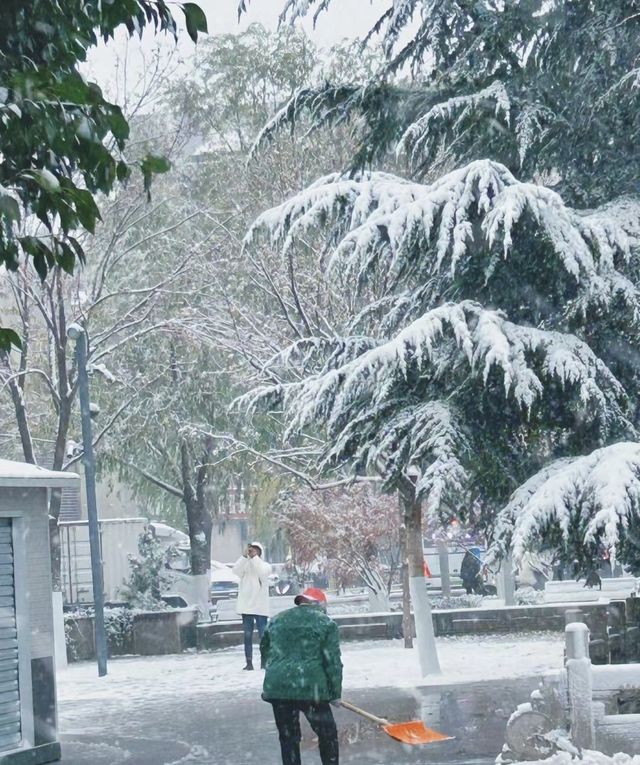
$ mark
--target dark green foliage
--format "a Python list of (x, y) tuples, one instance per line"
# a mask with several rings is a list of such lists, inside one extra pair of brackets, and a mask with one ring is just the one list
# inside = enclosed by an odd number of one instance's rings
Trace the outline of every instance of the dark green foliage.
[[(506, 3), (489, 0), (391, 0), (370, 36), (381, 35), (386, 61), (364, 85), (336, 81), (298, 91), (263, 130), (259, 147), (282, 128), (310, 119), (315, 126), (349, 123), (358, 142), (349, 178), (330, 176), (265, 217), (270, 240), (304, 253), (308, 237), (323, 248), (334, 271), (355, 290), (363, 308), (348, 337), (336, 338), (334, 355), (317, 345), (314, 358), (301, 352), (293, 385), (259, 392), (268, 405), (278, 402), (293, 412), (291, 431), (316, 424), (326, 436), (325, 466), (381, 471), (389, 489), (412, 467), (426, 475), (438, 461), (435, 449), (425, 449), (436, 430), (429, 417), (428, 403), (446, 403), (456, 453), (468, 477), (466, 496), (460, 469), (442, 471), (443, 482), (454, 490), (447, 510), (492, 535), (497, 512), (517, 487), (556, 458), (584, 455), (610, 443), (636, 438), (640, 412), (638, 389), (638, 244), (639, 115), (640, 9), (637, 0), (515, 0)], [(437, 350), (426, 360), (410, 327), (431, 312), (463, 300), (503, 314), (522, 337), (545, 333), (545, 342), (514, 347), (509, 359), (524, 362), (540, 381), (541, 396), (525, 407), (496, 364), (481, 376), (481, 354), (476, 355), (471, 370), (459, 350), (463, 342), (444, 331), (437, 335)], [(565, 538), (554, 528), (545, 529), (549, 546), (585, 572), (599, 554), (600, 535), (590, 544), (579, 516)], [(617, 391), (611, 408), (586, 393), (577, 376), (558, 374), (574, 348), (577, 360), (588, 357), (587, 375), (597, 386), (603, 373)], [(460, 177), (483, 165), (492, 167), (516, 193), (484, 183), (474, 188)], [(353, 352), (360, 334), (381, 345), (396, 337), (399, 346), (376, 366), (363, 348)], [(410, 181), (367, 171), (368, 166), (389, 162), (389, 148), (405, 159)], [(333, 0), (285, 1), (283, 17), (290, 20), (326, 9)], [(435, 507), (433, 484), (417, 484)], [(549, 365), (544, 357), (554, 343), (560, 351)], [(463, 233), (456, 244), (443, 244), (455, 230)], [(425, 427), (418, 431), (413, 424), (422, 415)], [(594, 209), (592, 230), (583, 225)]]
[[(278, 122), (293, 124), (304, 113), (311, 113), (317, 124), (358, 116), (355, 127), (360, 143), (353, 164), (360, 167), (379, 157), (399, 140), (407, 128), (434, 107), (444, 107), (430, 127), (429, 151), (419, 153), (412, 162), (418, 175), (427, 175), (485, 156), (501, 162), (524, 180), (549, 173), (557, 177), (557, 187), (566, 203), (577, 206), (595, 206), (617, 195), (637, 192), (640, 161), (636, 146), (640, 122), (638, 83), (640, 48), (640, 15), (637, 0), (566, 0), (551, 4), (542, 0), (516, 0), (506, 3), (458, 0), (408, 0), (385, 13), (374, 30), (382, 36), (387, 59), (372, 82), (356, 88), (342, 83), (329, 83), (294, 96)], [(414, 16), (421, 18), (413, 36), (400, 48), (397, 41)], [(494, 88), (499, 82), (504, 88), (506, 109), (500, 112)], [(410, 86), (403, 82), (407, 65), (412, 73)], [(312, 2), (319, 11), (330, 2)], [(296, 16), (292, 3), (286, 3), (290, 14)]]
[[(84, 248), (72, 232), (84, 229), (92, 234), (100, 215), (93, 195), (110, 191), (117, 180), (123, 180), (130, 174), (124, 151), (130, 128), (120, 108), (106, 99), (97, 84), (86, 81), (77, 68), (86, 59), (87, 51), (101, 39), (108, 41), (123, 24), (130, 34), (141, 34), (146, 26), (176, 36), (176, 24), (168, 4), (163, 0), (88, 0), (32, 0), (3, 0), (0, 41), (0, 264), (15, 270), (23, 256), (30, 257), (42, 279), (56, 264), (71, 274), (77, 261), (84, 262)], [(195, 40), (198, 32), (206, 32), (206, 21), (200, 8), (192, 2), (182, 6), (190, 36)], [(18, 229), (21, 219), (34, 214), (43, 226), (36, 236), (19, 236)], [(152, 174), (168, 169), (155, 158), (149, 158), (140, 163), (147, 189)], [(5, 347), (16, 339), (0, 327), (0, 346)]]

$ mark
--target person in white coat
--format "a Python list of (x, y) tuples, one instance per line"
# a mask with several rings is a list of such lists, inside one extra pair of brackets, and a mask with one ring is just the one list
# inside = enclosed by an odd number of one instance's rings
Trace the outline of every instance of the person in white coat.
[(239, 578), (239, 590), (237, 602), (237, 612), (242, 616), (244, 636), (244, 643), (246, 663), (245, 670), (253, 670), (252, 656), (253, 652), (253, 638), (254, 624), (261, 640), (265, 630), (269, 615), (269, 577), (272, 571), (271, 565), (262, 559), (263, 551), (262, 545), (257, 542), (253, 542), (248, 545), (247, 552), (233, 565), (233, 571)]

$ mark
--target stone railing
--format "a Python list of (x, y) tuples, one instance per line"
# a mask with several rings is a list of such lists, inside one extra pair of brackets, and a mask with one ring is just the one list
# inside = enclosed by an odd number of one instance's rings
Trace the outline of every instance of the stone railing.
[[(593, 664), (615, 664), (640, 661), (640, 598), (632, 598), (608, 603), (555, 604), (488, 608), (470, 608), (454, 610), (437, 610), (433, 612), (435, 636), (446, 636), (549, 631), (562, 632), (568, 622), (583, 622), (588, 626), (590, 659)], [(109, 635), (110, 655), (133, 654), (143, 655), (173, 653), (196, 647), (200, 650), (211, 650), (233, 645), (241, 645), (243, 640), (241, 621), (197, 623), (194, 610), (179, 609), (165, 612), (132, 613), (131, 628), (122, 635)], [(340, 615), (333, 616), (339, 627), (342, 640), (392, 639), (402, 637), (402, 616), (399, 612)], [(92, 617), (79, 617), (66, 622), (68, 656), (70, 661), (92, 658), (94, 654), (93, 621)]]
[(566, 629), (566, 658), (562, 686), (566, 694), (568, 729), (573, 743), (578, 747), (598, 750), (611, 754), (621, 751), (633, 753), (640, 751), (640, 663), (602, 666), (593, 666), (589, 652), (589, 630), (585, 623), (570, 623)]
[[(505, 747), (500, 758), (502, 763), (545, 759), (556, 751), (563, 750), (575, 755), (582, 749), (595, 749), (609, 755), (619, 752), (636, 753), (640, 750), (640, 666), (638, 654), (637, 623), (639, 600), (632, 598), (617, 604), (617, 619), (624, 612), (624, 622), (615, 622), (615, 640), (622, 644), (627, 652), (635, 655), (634, 662), (594, 665), (591, 653), (593, 647), (602, 659), (603, 638), (594, 639), (582, 612), (568, 610), (566, 616), (569, 621), (565, 629), (565, 666), (541, 676), (539, 688), (533, 692), (529, 703), (521, 704), (508, 721)], [(616, 659), (622, 655), (621, 645), (617, 645)], [(636, 628), (629, 628), (630, 619), (635, 619)], [(572, 617), (581, 617), (580, 621), (571, 621)], [(627, 624), (627, 630), (621, 630), (621, 624)]]

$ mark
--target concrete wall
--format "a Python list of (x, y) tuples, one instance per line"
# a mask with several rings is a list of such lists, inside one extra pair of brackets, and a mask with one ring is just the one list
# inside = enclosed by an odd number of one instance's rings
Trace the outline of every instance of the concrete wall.
[[(116, 641), (107, 630), (109, 656), (132, 654), (141, 655), (160, 655), (170, 653), (177, 653), (196, 647), (196, 632), (197, 612), (193, 609), (177, 609), (172, 611), (158, 612), (139, 612), (132, 615), (130, 632)], [(83, 616), (75, 618), (67, 618), (67, 655), (70, 662), (95, 659), (95, 637), (93, 617)]]
[[(630, 599), (626, 602), (580, 604), (579, 610), (574, 606), (565, 604), (486, 609), (466, 609), (433, 611), (435, 636), (498, 634), (517, 632), (551, 631), (562, 632), (568, 622), (583, 620), (589, 627), (589, 650), (593, 664), (619, 663), (625, 661), (640, 661), (640, 599)], [(243, 640), (242, 625), (239, 620), (224, 622), (194, 624), (194, 620), (181, 617), (180, 632), (180, 650), (197, 645), (199, 650), (210, 650), (235, 645), (241, 645)], [(402, 615), (398, 612), (391, 613), (340, 615), (332, 617), (339, 627), (342, 640), (391, 639), (402, 637)], [(78, 619), (78, 626), (69, 651), (69, 661), (90, 658), (93, 654), (93, 634), (92, 619)], [(156, 615), (157, 625), (166, 622), (165, 637), (149, 639), (158, 647), (153, 652), (164, 653), (178, 649), (175, 626), (171, 624), (172, 612), (167, 612), (166, 616)], [(152, 649), (139, 643), (130, 649), (136, 653), (147, 653)], [(146, 626), (139, 629), (139, 642), (148, 631)]]

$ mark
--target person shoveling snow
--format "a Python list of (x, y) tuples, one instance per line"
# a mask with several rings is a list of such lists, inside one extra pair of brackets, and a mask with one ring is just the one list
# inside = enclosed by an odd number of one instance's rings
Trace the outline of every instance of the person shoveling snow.
[(295, 606), (277, 615), (269, 622), (260, 643), (261, 657), (265, 670), (262, 698), (272, 704), (275, 721), (279, 735), (283, 765), (300, 765), (300, 712), (304, 714), (318, 739), (322, 765), (338, 765), (339, 749), (337, 730), (330, 703), (339, 699), (342, 691), (342, 666), (338, 627), (325, 613), (326, 597), (323, 591), (311, 587), (294, 599)]

